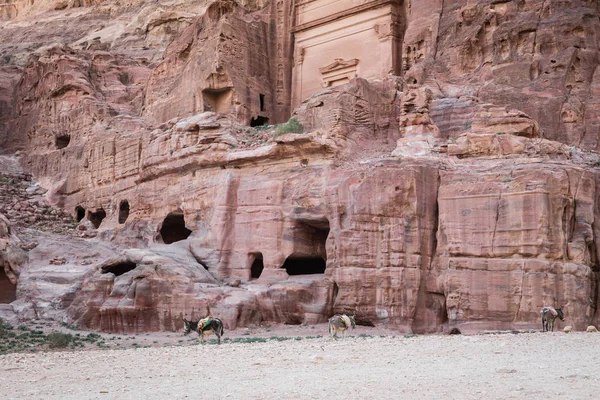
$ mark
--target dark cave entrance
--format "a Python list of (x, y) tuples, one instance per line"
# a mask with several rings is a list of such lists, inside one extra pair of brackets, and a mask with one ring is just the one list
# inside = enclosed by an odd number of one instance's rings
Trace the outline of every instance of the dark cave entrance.
[(165, 244), (170, 244), (179, 241), (187, 239), (190, 235), (192, 231), (186, 228), (184, 216), (183, 211), (179, 209), (175, 211), (168, 214), (164, 220), (162, 224), (160, 229), (160, 233), (162, 240)]
[(69, 145), (70, 141), (70, 135), (64, 135), (60, 136), (57, 136), (55, 139), (55, 145), (57, 149), (61, 149), (65, 148)]
[(265, 103), (265, 95), (263, 94), (259, 94), (260, 111), (264, 111)]
[(326, 219), (321, 221), (297, 222), (292, 230), (292, 234), (294, 246), (294, 251), (285, 261), (281, 268), (285, 269), (289, 276), (297, 275), (322, 274), (326, 271), (326, 261), (327, 257), (326, 250), (326, 241), (329, 234), (329, 223)]
[(259, 252), (260, 253), (253, 253), (249, 256), (253, 258), (253, 260), (250, 269), (250, 279), (253, 280), (258, 279), (261, 275), (264, 269), (263, 259), (263, 255)]
[(84, 218), (86, 214), (86, 210), (81, 206), (80, 207), (79, 205), (75, 207), (76, 218), (77, 222), (79, 222)]
[(129, 204), (127, 200), (124, 200), (120, 202), (119, 209), (119, 213), (118, 220), (119, 224), (121, 224), (125, 223), (128, 218), (129, 214), (130, 208)]
[(112, 264), (101, 268), (103, 274), (109, 273), (113, 273), (116, 277), (124, 274), (136, 268), (137, 266), (135, 263), (128, 261), (120, 263)]
[(99, 208), (94, 212), (88, 211), (88, 218), (92, 223), (96, 229), (99, 228), (103, 220), (106, 216), (106, 212), (103, 208)]
[(0, 303), (5, 303), (5, 304), (13, 302), (17, 299), (16, 292), (16, 285), (12, 283), (6, 274), (3, 266), (0, 270)]
[(324, 274), (326, 267), (326, 262), (324, 258), (320, 257), (299, 257), (292, 255), (286, 259), (282, 267), (286, 270), (289, 276), (297, 275), (318, 274)]
[(255, 117), (257, 118), (252, 118), (250, 122), (250, 126), (253, 127), (261, 126), (266, 125), (268, 124), (269, 120), (267, 117), (259, 116)]

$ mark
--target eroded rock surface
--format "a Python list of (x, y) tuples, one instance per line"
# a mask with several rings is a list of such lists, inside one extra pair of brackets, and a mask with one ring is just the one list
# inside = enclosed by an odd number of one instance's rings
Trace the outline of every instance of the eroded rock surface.
[[(134, 332), (181, 329), (181, 318), (219, 315), (228, 329), (273, 322), (293, 324), (323, 322), (335, 312), (353, 313), (362, 324), (384, 324), (404, 332), (529, 328), (539, 325), (539, 311), (543, 305), (564, 306), (568, 324), (579, 330), (599, 323), (598, 184), (599, 23), (597, 6), (589, 2), (499, 1), (440, 1), (338, 2), (327, 17), (317, 19), (309, 4), (286, 1), (201, 1), (191, 2), (41, 2), (33, 4), (16, 1), (2, 5), (0, 40), (0, 143), (4, 152), (20, 151), (21, 164), (36, 179), (8, 169), (2, 179), (19, 186), (24, 197), (3, 206), (2, 250), (6, 280), (17, 287), (9, 305), (14, 318), (51, 318), (111, 332)], [(379, 12), (376, 3), (387, 3), (367, 38), (381, 41), (377, 51), (370, 48), (334, 47), (351, 36), (330, 33), (329, 51), (315, 53), (310, 47), (294, 47), (294, 32), (349, 26), (342, 18), (360, 19)], [(9, 262), (10, 225), (25, 237), (20, 262)], [(57, 217), (71, 237), (48, 232), (46, 213)], [(297, 75), (311, 64), (321, 67), (302, 78)], [(291, 104), (304, 92), (307, 96), (292, 113)], [(78, 225), (70, 224), (58, 209), (72, 214)], [(369, 65), (368, 80), (359, 75), (363, 65)], [(362, 53), (374, 54), (367, 64)]]

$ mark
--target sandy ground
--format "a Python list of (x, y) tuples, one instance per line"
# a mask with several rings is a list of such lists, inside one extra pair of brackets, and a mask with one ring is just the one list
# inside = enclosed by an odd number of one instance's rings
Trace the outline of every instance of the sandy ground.
[[(119, 350), (115, 349), (12, 354), (0, 356), (0, 399), (169, 399), (173, 398), (292, 399), (327, 398), (374, 399), (600, 399), (600, 334), (586, 333), (535, 333), (463, 336), (459, 335), (447, 336), (376, 336), (377, 330), (371, 329), (372, 337), (355, 336), (336, 341), (327, 338), (305, 338), (314, 328), (289, 327), (289, 333), (298, 333), (302, 340), (270, 340), (265, 343), (228, 343), (220, 345), (199, 345), (193, 340), (169, 346)], [(235, 331), (242, 336), (250, 337), (247, 331)], [(168, 336), (178, 340), (182, 336)]]

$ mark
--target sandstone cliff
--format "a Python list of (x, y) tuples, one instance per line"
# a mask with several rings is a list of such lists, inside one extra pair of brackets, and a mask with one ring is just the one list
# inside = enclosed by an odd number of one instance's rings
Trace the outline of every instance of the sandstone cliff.
[[(293, 324), (323, 322), (335, 312), (355, 313), (360, 324), (386, 324), (404, 332), (437, 332), (459, 327), (463, 332), (537, 326), (542, 305), (564, 306), (569, 324), (578, 329), (599, 322), (598, 181), (600, 19), (598, 2), (492, 1), (346, 1), (328, 17), (313, 14), (311, 2), (276, 1), (115, 2), (13, 1), (0, 6), (0, 149), (15, 155), (43, 189), (22, 178), (22, 171), (8, 171), (38, 202), (26, 223), (12, 206), (0, 227), (0, 257), (6, 273), (0, 284), (13, 292), (0, 310), (8, 318), (50, 317), (90, 328), (116, 332), (180, 329), (182, 316), (220, 315), (228, 328), (274, 322)], [(380, 18), (367, 39), (381, 41), (377, 50), (365, 46), (360, 51), (385, 60), (376, 77), (360, 78), (365, 59), (311, 53), (310, 47), (295, 47), (294, 34), (318, 27), (328, 34), (349, 28), (341, 19), (370, 20), (368, 12)], [(311, 94), (292, 112), (300, 63), (306, 68), (320, 64), (323, 90)], [(66, 224), (60, 211), (70, 213), (78, 227), (66, 226), (61, 234), (27, 227), (51, 211)], [(6, 252), (21, 240), (21, 254)], [(305, 130), (294, 129), (296, 119)]]

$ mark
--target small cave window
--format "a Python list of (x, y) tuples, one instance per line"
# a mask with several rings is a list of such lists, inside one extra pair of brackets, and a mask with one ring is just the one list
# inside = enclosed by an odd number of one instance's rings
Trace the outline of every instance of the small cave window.
[(129, 204), (127, 200), (124, 200), (120, 202), (118, 220), (119, 224), (121, 224), (125, 223), (128, 218), (129, 214), (130, 208)]
[(123, 262), (101, 267), (102, 274), (112, 273), (116, 276), (122, 275), (136, 268), (138, 266), (134, 263), (129, 261)]
[(11, 303), (17, 299), (16, 294), (16, 285), (12, 283), (6, 274), (4, 268), (0, 268), (0, 303), (5, 304)]
[(68, 146), (70, 142), (70, 135), (60, 135), (62, 136), (57, 136), (55, 140), (55, 144), (57, 149), (62, 149)]
[(320, 257), (296, 257), (292, 255), (286, 259), (282, 267), (291, 276), (295, 275), (318, 274), (324, 274), (326, 267), (326, 262), (324, 258)]
[(79, 205), (75, 207), (76, 218), (77, 222), (80, 222), (84, 218), (86, 214), (86, 210), (81, 206), (80, 207)]
[(106, 212), (103, 208), (99, 208), (94, 212), (88, 211), (88, 218), (92, 223), (96, 229), (99, 228), (103, 220), (106, 216)]
[(260, 110), (260, 111), (264, 111), (265, 105), (265, 95), (263, 94), (259, 94)]
[(251, 280), (258, 279), (261, 275), (264, 269), (263, 258), (263, 257), (262, 253), (255, 253), (250, 255), (253, 259), (250, 270), (250, 278)]
[(192, 231), (186, 228), (185, 223), (184, 215), (182, 210), (177, 210), (170, 213), (165, 217), (160, 229), (160, 233), (162, 240), (165, 244), (170, 244), (179, 241), (187, 239), (190, 235)]
[(269, 119), (265, 117), (261, 116), (257, 116), (256, 118), (252, 118), (250, 122), (250, 126), (253, 127), (265, 125), (267, 125), (269, 121)]

